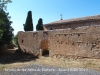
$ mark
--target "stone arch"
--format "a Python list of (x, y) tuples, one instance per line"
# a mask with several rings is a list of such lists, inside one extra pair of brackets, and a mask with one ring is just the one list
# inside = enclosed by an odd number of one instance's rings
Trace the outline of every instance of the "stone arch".
[(44, 56), (49, 56), (48, 44), (48, 40), (47, 39), (43, 39), (42, 41), (41, 39), (40, 47), (42, 51), (40, 52), (42, 52), (41, 55)]

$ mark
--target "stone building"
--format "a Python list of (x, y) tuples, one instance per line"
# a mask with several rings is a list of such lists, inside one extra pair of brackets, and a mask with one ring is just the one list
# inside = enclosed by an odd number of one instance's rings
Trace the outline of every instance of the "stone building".
[(58, 21), (53, 22), (46, 24), (44, 24), (44, 30), (49, 30), (60, 29), (73, 28), (73, 29), (78, 27), (87, 26), (96, 25), (100, 25), (100, 15), (95, 15), (97, 16), (91, 16), (79, 18), (69, 19), (65, 20), (61, 19)]
[[(18, 40), (19, 46), (22, 52), (24, 52), (32, 54), (36, 56), (40, 56), (46, 54), (47, 54), (52, 57), (69, 57), (86, 58), (100, 58), (100, 16), (98, 15), (99, 16), (84, 17), (84, 18), (69, 20), (65, 22), (66, 24), (65, 25), (64, 22), (63, 20), (58, 22), (57, 23), (55, 22), (56, 23), (51, 23), (51, 25), (47, 24), (49, 25), (44, 25), (44, 27), (48, 30), (44, 31), (40, 31), (28, 32), (19, 31), (18, 34)], [(63, 23), (66, 27), (66, 29), (65, 29), (61, 26), (63, 29), (57, 29), (57, 25), (58, 26), (62, 25)], [(71, 28), (67, 28), (67, 25), (71, 25)], [(50, 27), (51, 29), (51, 27), (55, 30), (49, 30)], [(56, 24), (58, 23), (58, 25)], [(74, 26), (74, 30), (73, 28)]]

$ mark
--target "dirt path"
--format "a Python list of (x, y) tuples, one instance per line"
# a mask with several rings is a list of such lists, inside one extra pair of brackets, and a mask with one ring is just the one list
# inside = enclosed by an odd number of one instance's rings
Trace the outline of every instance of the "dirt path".
[(0, 75), (100, 75), (100, 72), (92, 70), (81, 68), (64, 68), (56, 67), (48, 66), (34, 65), (28, 65), (30, 66), (26, 66), (21, 68), (12, 69), (14, 68), (10, 69), (5, 69), (4, 71), (0, 72)]

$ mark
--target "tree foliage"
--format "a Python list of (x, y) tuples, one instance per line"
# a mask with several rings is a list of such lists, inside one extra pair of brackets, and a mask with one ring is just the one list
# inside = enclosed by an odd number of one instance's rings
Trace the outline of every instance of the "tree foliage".
[(39, 18), (38, 23), (36, 27), (36, 30), (43, 30), (43, 25), (42, 18)]
[(14, 30), (11, 26), (12, 21), (10, 21), (10, 17), (9, 16), (8, 17), (9, 13), (7, 13), (3, 10), (0, 10), (0, 45), (7, 44), (9, 44), (11, 42), (13, 35), (13, 30)]
[[(10, 21), (10, 18), (12, 17), (8, 16), (10, 14), (8, 13), (5, 11), (4, 12), (3, 6), (2, 6), (0, 6), (0, 46), (5, 44), (9, 44), (11, 41), (13, 36), (13, 32), (14, 30), (11, 25), (12, 21)], [(11, 1), (9, 0), (4, 0), (4, 1), (2, 0), (1, 2), (0, 0), (0, 4), (2, 5), (3, 2), (5, 1), (5, 2), (6, 4), (6, 1)], [(4, 3), (4, 6), (6, 5)]]
[(4, 9), (7, 10), (7, 5), (8, 3), (12, 3), (12, 1), (10, 0), (0, 0), (0, 9)]
[(27, 23), (23, 24), (24, 28), (24, 31), (33, 31), (33, 27), (32, 18), (32, 13), (33, 12), (29, 11), (28, 12), (26, 20), (26, 22)]

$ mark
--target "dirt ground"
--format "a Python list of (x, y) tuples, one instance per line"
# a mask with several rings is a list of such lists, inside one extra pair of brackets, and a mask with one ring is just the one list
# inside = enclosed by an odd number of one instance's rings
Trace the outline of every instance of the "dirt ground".
[(39, 57), (34, 57), (34, 56), (29, 54), (25, 54), (17, 53), (16, 50), (17, 48), (13, 49), (9, 49), (3, 52), (1, 56), (0, 54), (0, 70), (4, 70), (6, 68), (17, 68), (30, 65), (31, 64), (44, 65), (53, 66), (65, 68), (82, 68), (93, 69), (99, 71), (100, 71), (100, 59), (87, 59), (89, 58), (80, 59), (62, 58), (58, 59), (60, 58), (54, 58), (42, 56), (38, 58)]

